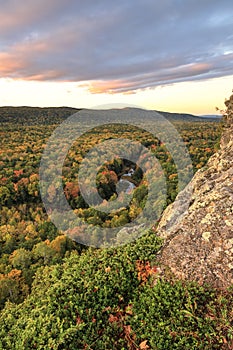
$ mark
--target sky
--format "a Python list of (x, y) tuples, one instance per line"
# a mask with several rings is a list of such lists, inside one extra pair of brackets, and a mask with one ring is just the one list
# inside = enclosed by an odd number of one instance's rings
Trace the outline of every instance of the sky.
[(38, 106), (68, 106), (82, 108), (88, 108), (104, 105), (108, 106), (129, 105), (152, 109), (174, 112), (184, 112), (196, 114), (216, 114), (216, 107), (223, 108), (225, 98), (230, 97), (233, 87), (233, 0), (165, 0), (161, 1), (151, 0), (45, 0), (0, 0), (0, 106), (8, 105), (17, 106), (23, 105)]

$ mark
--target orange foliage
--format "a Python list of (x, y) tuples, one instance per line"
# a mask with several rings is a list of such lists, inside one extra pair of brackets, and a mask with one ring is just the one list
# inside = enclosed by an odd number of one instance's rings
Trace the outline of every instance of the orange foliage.
[(74, 198), (78, 197), (79, 193), (80, 192), (79, 187), (76, 183), (72, 182), (67, 182), (65, 186), (64, 191), (65, 194), (67, 199)]
[(141, 260), (137, 260), (136, 263), (136, 268), (138, 272), (138, 278), (142, 283), (146, 283), (149, 277), (158, 273), (158, 271), (157, 267), (151, 267), (150, 262), (148, 261), (145, 262)]
[(21, 170), (14, 170), (14, 173), (15, 177), (18, 177), (23, 174), (23, 169), (19, 169)]

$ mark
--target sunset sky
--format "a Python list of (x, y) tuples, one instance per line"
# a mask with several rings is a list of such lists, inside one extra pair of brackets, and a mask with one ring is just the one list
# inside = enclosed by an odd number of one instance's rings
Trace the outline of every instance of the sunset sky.
[(33, 0), (0, 0), (0, 105), (60, 106), (91, 107), (103, 104), (110, 105), (126, 104), (140, 106), (145, 108), (175, 112), (185, 112), (197, 114), (216, 114), (215, 107), (223, 107), (224, 99), (230, 95), (233, 88), (233, 0), (217, 0), (120, 0), (116, 1), (106, 0)]

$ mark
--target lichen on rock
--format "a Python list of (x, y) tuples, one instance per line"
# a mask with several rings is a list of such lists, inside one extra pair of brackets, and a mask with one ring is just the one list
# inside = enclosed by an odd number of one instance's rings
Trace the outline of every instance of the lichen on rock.
[(233, 170), (233, 94), (225, 103), (227, 108), (224, 117), (224, 127), (219, 151), (210, 158), (206, 168), (198, 171), (190, 183), (177, 197), (176, 201), (167, 208), (164, 213), (157, 229), (157, 234), (164, 238), (164, 244), (158, 256), (163, 272), (168, 268), (179, 278), (196, 281), (202, 284), (207, 283), (215, 287), (225, 288), (233, 284)]

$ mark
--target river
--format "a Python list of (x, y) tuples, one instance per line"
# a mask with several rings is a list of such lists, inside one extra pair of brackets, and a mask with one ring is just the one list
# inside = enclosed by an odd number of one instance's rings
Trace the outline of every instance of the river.
[(121, 177), (121, 179), (119, 181), (120, 184), (124, 186), (122, 186), (124, 191), (124, 192), (128, 194), (129, 193), (136, 187), (132, 182), (123, 178), (122, 177), (131, 177), (134, 173), (134, 169), (131, 168), (128, 172), (128, 173), (123, 174)]

